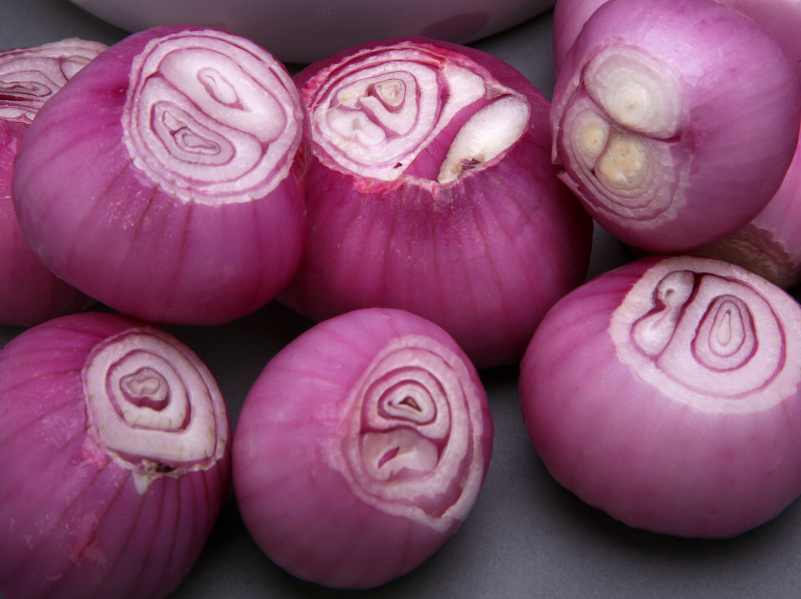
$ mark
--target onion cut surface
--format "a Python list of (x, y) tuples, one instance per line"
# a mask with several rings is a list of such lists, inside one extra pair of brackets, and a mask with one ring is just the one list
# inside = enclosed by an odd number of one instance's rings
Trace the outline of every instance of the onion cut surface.
[(534, 447), (556, 480), (589, 504), (634, 527), (686, 537), (732, 537), (774, 518), (801, 494), (801, 306), (780, 288), (737, 266), (705, 257), (646, 258), (601, 275), (563, 298), (542, 321), (522, 361), (519, 388), (523, 417)]
[(143, 322), (111, 313), (87, 312), (56, 318), (23, 332), (0, 350), (0, 447), (5, 458), (0, 465), (3, 486), (0, 492), (0, 595), (7, 599), (48, 598), (165, 598), (178, 587), (195, 563), (218, 517), (230, 480), (230, 428), (225, 405), (214, 378), (196, 355), (172, 336)]
[(600, 225), (626, 243), (646, 250), (671, 253), (691, 250), (721, 238), (747, 223), (762, 210), (778, 190), (796, 149), (801, 118), (801, 84), (794, 68), (776, 40), (749, 18), (712, 0), (648, 1), (610, 0), (591, 14), (571, 48), (556, 83), (550, 118), (554, 135), (553, 160), (565, 169), (561, 176)]
[(55, 276), (35, 255), (22, 234), (12, 203), (11, 192), (14, 161), (22, 138), (41, 106), (75, 74), (107, 47), (101, 43), (72, 38), (34, 47), (9, 50), (0, 53), (0, 324), (4, 326), (29, 327), (54, 317), (78, 311), (92, 301), (85, 295)]
[(148, 321), (187, 324), (220, 324), (248, 314), (273, 299), (291, 278), (303, 248), (306, 224), (301, 185), (306, 162), (304, 137), (307, 124), (298, 93), (284, 66), (251, 41), (217, 29), (162, 27), (135, 34), (114, 45), (75, 77), (42, 109), (21, 144), (15, 167), (13, 198), (22, 229), (35, 252), (58, 276), (116, 310)]
[(414, 569), (440, 547), (467, 517), (481, 489), (491, 457), (493, 428), (485, 391), (473, 365), (443, 329), (409, 312), (376, 308), (351, 312), (320, 323), (293, 341), (268, 363), (246, 398), (238, 420), (233, 449), (234, 487), (241, 515), (252, 536), (270, 559), (297, 577), (330, 587), (365, 588), (381, 585)]
[(365, 44), (311, 65), (294, 77), (311, 117), (313, 156), (305, 189), (310, 225), (305, 254), (293, 281), (279, 299), (290, 307), (317, 321), (356, 309), (380, 306), (411, 311), (443, 327), (458, 342), (478, 368), (517, 362), (542, 315), (560, 296), (582, 282), (587, 271), (593, 223), (558, 178), (549, 158), (548, 101), (521, 73), (494, 57), (466, 47), (422, 38), (406, 38)]

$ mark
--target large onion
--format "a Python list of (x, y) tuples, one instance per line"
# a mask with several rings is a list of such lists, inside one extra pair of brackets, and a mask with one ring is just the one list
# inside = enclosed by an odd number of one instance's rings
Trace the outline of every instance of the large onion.
[(0, 350), (0, 481), (0, 594), (4, 599), (165, 598), (180, 584), (197, 559), (214, 524), (228, 488), (230, 474), (229, 425), (225, 405), (213, 377), (194, 353), (169, 334), (138, 321), (110, 313), (87, 312), (54, 319), (23, 332)]
[(24, 133), (42, 105), (76, 73), (107, 47), (101, 43), (71, 38), (39, 46), (0, 52), (0, 324), (7, 326), (31, 326), (62, 314), (78, 311), (90, 301), (85, 295), (52, 274), (33, 253), (23, 236), (12, 204), (11, 187), (14, 160)]
[(521, 363), (520, 396), (525, 422), (535, 448), (555, 479), (583, 500), (632, 526), (681, 536), (728, 537), (756, 527), (776, 516), (801, 494), (801, 306), (784, 291), (744, 269), (717, 260), (688, 256), (642, 259), (602, 275), (563, 298), (542, 321)]
[(518, 361), (541, 316), (559, 297), (583, 281), (587, 269), (592, 232), (591, 221), (557, 177), (549, 158), (548, 101), (522, 74), (494, 57), (477, 50), (431, 40), (413, 38), (378, 42), (350, 49), (308, 67), (295, 77), (311, 117), (314, 154), (306, 187), (310, 226), (306, 252), (297, 273), (281, 301), (316, 321), (355, 309), (378, 306), (409, 310), (444, 327), (480, 368)]
[(572, 47), (557, 80), (552, 109), (554, 140), (553, 159), (564, 167), (563, 180), (573, 189), (598, 223), (626, 243), (646, 250), (666, 252), (686, 251), (714, 241), (745, 224), (762, 210), (778, 189), (795, 153), (801, 121), (801, 84), (793, 66), (773, 37), (749, 18), (712, 0), (610, 0), (597, 9), (585, 24)]
[(471, 510), (485, 478), (492, 450), (493, 427), (484, 389), (473, 366), (452, 339), (438, 326), (407, 312), (376, 308), (356, 311), (320, 323), (289, 344), (269, 362), (248, 394), (238, 420), (233, 450), (234, 486), (241, 515), (257, 543), (274, 562), (298, 577), (332, 587), (362, 588), (377, 586), (406, 573), (420, 564), (454, 533)]
[(296, 89), (284, 67), (260, 47), (243, 38), (215, 29), (170, 27), (152, 29), (120, 41), (80, 72), (40, 111), (21, 144), (15, 166), (13, 199), (23, 232), (42, 261), (63, 279), (112, 308), (148, 321), (215, 325), (244, 315), (272, 300), (291, 277), (301, 255), (305, 234), (305, 216), (300, 185), (303, 174), (305, 116)]

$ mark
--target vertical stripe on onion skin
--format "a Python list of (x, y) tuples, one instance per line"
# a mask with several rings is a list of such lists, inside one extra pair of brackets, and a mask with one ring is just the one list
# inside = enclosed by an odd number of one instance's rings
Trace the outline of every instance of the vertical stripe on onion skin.
[(562, 299), (543, 320), (522, 361), (519, 388), (523, 415), (533, 446), (555, 479), (583, 500), (631, 526), (679, 536), (716, 538), (736, 536), (777, 516), (801, 494), (801, 307), (786, 292), (748, 271), (725, 262), (692, 256), (643, 258), (596, 278)]
[(269, 558), (294, 576), (333, 588), (367, 588), (381, 585), (418, 567), (450, 537), (468, 515), (482, 487), (492, 452), (493, 426), (485, 392), (475, 369), (451, 337), (435, 324), (405, 311), (373, 308), (343, 314), (320, 323), (296, 339), (269, 362), (246, 397), (237, 425), (233, 448), (233, 483), (240, 512), (251, 535)]
[(378, 306), (411, 311), (442, 326), (460, 345), (479, 369), (518, 361), (541, 316), (557, 299), (585, 279), (592, 237), (592, 221), (557, 177), (549, 156), (548, 101), (521, 73), (494, 57), (466, 47), (416, 37), (371, 43), (344, 51), (310, 66), (294, 77), (311, 117), (313, 157), (305, 187), (310, 226), (305, 253), (295, 277), (279, 300), (315, 321), (353, 310)]
[[(230, 477), (230, 426), (222, 398), (211, 374), (191, 350), (166, 333), (140, 321), (110, 313), (89, 312), (56, 318), (26, 330), (0, 350), (0, 445), (7, 459), (0, 465), (4, 485), (0, 491), (0, 518), (4, 532), (0, 537), (0, 595), (8, 599), (45, 598), (164, 598), (176, 589), (195, 563), (216, 521), (228, 489)], [(191, 407), (168, 423), (157, 421), (160, 414), (170, 414), (186, 393)], [(105, 415), (100, 404), (110, 391), (118, 398)], [(100, 370), (93, 362), (102, 354), (115, 357)], [(125, 426), (125, 410), (139, 416)], [(172, 444), (172, 451), (158, 450)], [(202, 431), (194, 422), (205, 423)], [(192, 454), (202, 446), (201, 455)]]
[(553, 159), (565, 169), (561, 176), (599, 224), (626, 243), (650, 251), (673, 253), (690, 250), (712, 242), (744, 225), (762, 210), (778, 189), (795, 153), (801, 121), (801, 84), (793, 66), (773, 37), (749, 18), (712, 0), (650, 1), (609, 0), (591, 15), (571, 48), (556, 83), (551, 115), (554, 136)]
[(76, 73), (107, 47), (101, 43), (70, 38), (49, 44), (0, 52), (0, 258), (0, 323), (4, 326), (29, 327), (54, 317), (78, 311), (91, 302), (85, 295), (55, 276), (33, 253), (22, 233), (12, 204), (11, 191), (14, 160), (22, 137), (41, 106)]
[(252, 42), (217, 29), (166, 27), (135, 34), (114, 45), (75, 77), (39, 115), (22, 142), (14, 171), (13, 200), (24, 233), (40, 259), (60, 277), (114, 309), (148, 321), (187, 324), (220, 324), (248, 314), (272, 300), (287, 283), (299, 261), (305, 238), (306, 220), (301, 187), (307, 159), (306, 118), (294, 84), (282, 64)]

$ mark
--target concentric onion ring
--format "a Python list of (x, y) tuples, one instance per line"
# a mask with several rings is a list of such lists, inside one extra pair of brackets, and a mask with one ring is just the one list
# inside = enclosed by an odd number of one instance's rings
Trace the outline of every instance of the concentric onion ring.
[[(430, 338), (408, 335), (392, 341), (375, 358), (354, 387), (348, 401), (350, 416), (346, 424), (349, 428), (343, 439), (343, 452), (348, 465), (342, 469), (354, 493), (365, 501), (388, 513), (406, 516), (439, 530), (447, 530), (454, 520), (463, 520), (471, 508), (480, 489), (485, 467), (481, 445), (482, 421), (474, 416), (481, 408), (476, 389), (470, 385), (465, 364), (455, 353)], [(449, 503), (442, 504), (442, 497), (447, 497)]]
[(98, 42), (70, 38), (60, 41), (30, 48), (10, 50), (0, 54), (0, 119), (25, 123), (30, 123), (42, 105), (74, 75), (100, 53), (106, 49), (105, 45)]
[(302, 135), (302, 117), (298, 93), (289, 76), (275, 58), (258, 46), (240, 37), (217, 30), (180, 32), (150, 41), (133, 62), (123, 116), (124, 142), (134, 163), (163, 188), (183, 201), (210, 204), (248, 201), (266, 196), (286, 177)]
[(798, 309), (791, 298), (759, 277), (721, 262), (687, 256), (662, 261), (650, 268), (634, 286), (614, 313), (609, 329), (620, 359), (634, 369), (640, 377), (676, 400), (710, 412), (741, 413), (768, 409), (796, 390), (801, 374), (794, 366), (801, 357), (801, 332), (798, 321)]
[(139, 491), (143, 493), (154, 478), (171, 474), (175, 476), (191, 471), (208, 469), (224, 456), (228, 433), (226, 408), (217, 384), (203, 363), (188, 349), (174, 339), (154, 328), (132, 328), (107, 339), (96, 346), (88, 356), (82, 371), (82, 377), (90, 423), (90, 430), (98, 442), (119, 465), (132, 471)]

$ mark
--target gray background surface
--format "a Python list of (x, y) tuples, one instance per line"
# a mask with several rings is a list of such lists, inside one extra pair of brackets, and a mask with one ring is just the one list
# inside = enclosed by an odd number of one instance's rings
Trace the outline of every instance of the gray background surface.
[[(467, 522), (436, 554), (414, 572), (374, 590), (356, 592), (331, 590), (299, 581), (272, 564), (258, 549), (241, 522), (232, 493), (207, 545), (192, 573), (174, 594), (173, 599), (336, 597), (426, 598), (473, 597), (580, 599), (801, 598), (801, 503), (796, 502), (775, 520), (736, 539), (716, 541), (678, 539), (634, 530), (585, 505), (553, 481), (534, 452), (522, 423), (517, 394), (517, 367), (487, 370), (481, 374), (489, 395), (496, 429), (494, 452), (486, 484)], [(312, 323), (274, 302), (251, 316), (220, 327), (164, 327), (195, 350), (216, 377), (229, 406), (234, 425), (246, 393), (270, 357)], [(0, 7), (0, 48), (25, 47), (75, 36), (113, 44), (127, 34), (96, 19), (65, 0), (2, 0)], [(552, 13), (548, 12), (511, 30), (472, 45), (498, 56), (524, 73), (550, 99), (554, 85), (551, 48)], [(589, 278), (631, 260), (620, 244), (597, 226)], [(0, 328), (0, 346), (21, 331)]]

